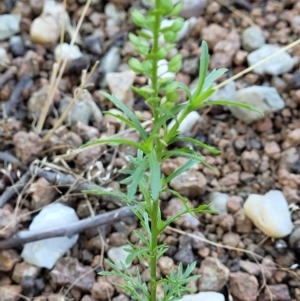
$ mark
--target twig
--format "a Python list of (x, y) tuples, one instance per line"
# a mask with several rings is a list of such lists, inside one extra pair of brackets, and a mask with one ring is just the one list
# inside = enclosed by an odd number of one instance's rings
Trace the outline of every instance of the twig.
[(13, 91), (5, 107), (5, 111), (7, 115), (10, 115), (11, 113), (19, 103), (21, 101), (22, 95), (24, 88), (29, 87), (33, 85), (33, 82), (30, 76), (26, 74), (24, 74), (19, 81)]
[(97, 215), (94, 217), (90, 217), (68, 225), (63, 227), (60, 226), (42, 230), (32, 231), (21, 231), (14, 235), (10, 238), (0, 241), (0, 250), (12, 248), (23, 244), (39, 240), (56, 237), (60, 237), (65, 236), (70, 237), (78, 233), (80, 233), (90, 228), (112, 223), (116, 222), (128, 217), (133, 216), (131, 209), (125, 206), (119, 209), (114, 210), (109, 212)]
[(90, 182), (86, 180), (78, 181), (73, 175), (64, 173), (57, 171), (52, 171), (40, 168), (34, 165), (30, 165), (30, 174), (45, 178), (47, 181), (58, 186), (64, 187), (68, 187), (73, 186), (75, 182), (79, 182), (78, 183), (74, 189), (74, 190), (78, 191), (95, 189), (97, 185)]
[(0, 79), (0, 88), (2, 88), (4, 84), (15, 76), (17, 70), (15, 66), (12, 67), (5, 72), (6, 73), (1, 74)]
[(0, 197), (0, 208), (2, 208), (9, 200), (11, 198), (16, 194), (20, 192), (29, 180), (31, 177), (31, 175), (29, 171), (28, 171), (21, 177), (19, 181), (12, 186), (9, 187), (5, 189), (5, 190)]
[(16, 165), (22, 169), (22, 170), (27, 171), (28, 169), (29, 168), (25, 165), (17, 158), (11, 154), (7, 152), (1, 152), (0, 150), (0, 161), (2, 161), (10, 163), (14, 165)]

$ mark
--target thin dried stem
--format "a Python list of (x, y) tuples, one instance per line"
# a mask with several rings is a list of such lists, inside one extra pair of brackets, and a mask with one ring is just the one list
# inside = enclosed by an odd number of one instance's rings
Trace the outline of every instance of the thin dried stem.
[(39, 240), (56, 237), (60, 237), (65, 236), (70, 237), (91, 228), (100, 226), (102, 225), (114, 223), (128, 217), (133, 216), (133, 213), (129, 207), (126, 206), (121, 208), (84, 219), (75, 222), (63, 227), (59, 226), (54, 227), (50, 227), (46, 229), (31, 231), (21, 231), (17, 233), (11, 237), (5, 240), (0, 240), (0, 250), (12, 248), (23, 244)]
[[(84, 8), (82, 12), (78, 23), (71, 41), (70, 46), (71, 48), (75, 44), (76, 38), (79, 32), (79, 30), (83, 22), (85, 16), (90, 5), (92, 0), (87, 0), (87, 1)], [(53, 85), (51, 93), (51, 102), (53, 99), (54, 93), (57, 89), (59, 83), (61, 79), (69, 59), (69, 54), (64, 57), (64, 58), (60, 69), (54, 85)], [(52, 130), (50, 130), (44, 138), (44, 141), (48, 141), (48, 140), (54, 132), (54, 131), (60, 126), (55, 124)], [(57, 121), (57, 122), (61, 122), (61, 118)]]
[(299, 39), (295, 41), (277, 51), (271, 55), (253, 65), (240, 72), (239, 73), (224, 81), (215, 87), (214, 88), (215, 90), (219, 89), (224, 86), (230, 82), (235, 80), (241, 77), (245, 74), (253, 70), (257, 67), (261, 65), (275, 57), (280, 54), (294, 47), (299, 44), (300, 44), (300, 39)]
[(53, 87), (54, 87), (55, 80), (59, 69), (60, 63), (61, 62), (57, 62), (53, 64), (51, 77), (50, 81), (49, 90), (47, 96), (47, 98), (40, 115), (39, 118), (35, 132), (38, 134), (40, 134), (43, 128), (44, 123), (46, 119), (50, 107), (52, 103), (55, 91)]
[(95, 71), (97, 67), (99, 62), (97, 61), (94, 65), (91, 71), (85, 80), (74, 94), (74, 95), (71, 101), (63, 113), (60, 117), (56, 122), (52, 128), (45, 136), (43, 139), (44, 142), (47, 142), (52, 135), (55, 131), (64, 121), (68, 115), (82, 91), (83, 90), (90, 79), (92, 75)]
[[(170, 230), (181, 235), (186, 235), (196, 240), (198, 240), (204, 242), (208, 244), (216, 247), (219, 248), (241, 252), (250, 255), (254, 258), (255, 261), (264, 259), (264, 257), (257, 254), (252, 251), (247, 250), (230, 246), (222, 244), (223, 243), (217, 243), (202, 237), (198, 236), (194, 234), (183, 231), (170, 226), (169, 225), (166, 229)], [(281, 270), (286, 271), (290, 273), (294, 276), (300, 281), (300, 277), (294, 272), (289, 268), (282, 267), (281, 265), (277, 264), (276, 263), (277, 268)]]

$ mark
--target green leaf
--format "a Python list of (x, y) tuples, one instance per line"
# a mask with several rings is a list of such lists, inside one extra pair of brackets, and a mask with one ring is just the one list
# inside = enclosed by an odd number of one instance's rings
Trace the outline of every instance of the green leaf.
[(138, 59), (134, 58), (130, 58), (130, 60), (128, 62), (129, 66), (134, 72), (139, 73), (143, 73), (143, 67), (141, 63)]
[(153, 150), (152, 152), (151, 151), (147, 156), (149, 161), (150, 173), (150, 184), (153, 201), (154, 200), (158, 201), (157, 200), (159, 197), (161, 190), (161, 178), (160, 165), (157, 159), (156, 154)]
[(172, 0), (164, 0), (160, 3), (160, 7), (159, 8), (162, 14), (166, 15), (170, 13), (173, 7), (173, 5)]
[(208, 106), (218, 105), (229, 106), (239, 107), (245, 109), (255, 112), (262, 116), (264, 115), (263, 113), (252, 106), (251, 105), (240, 102), (227, 100), (209, 100), (211, 101), (206, 101), (201, 104), (201, 108)]
[(138, 88), (133, 86), (131, 87), (134, 92), (146, 99), (149, 97), (148, 90), (144, 89), (144, 87), (140, 88)]
[(176, 41), (177, 35), (177, 33), (172, 31), (168, 31), (164, 33), (164, 38), (166, 42), (172, 42)]
[(163, 155), (163, 161), (171, 157), (176, 156), (188, 158), (197, 160), (199, 163), (203, 163), (205, 161), (205, 157), (204, 156), (200, 156), (196, 154), (193, 151), (192, 154), (190, 149), (186, 147), (187, 148), (183, 148), (176, 150), (166, 151)]
[(135, 47), (137, 52), (145, 56), (148, 54), (150, 49), (148, 41), (145, 38), (139, 37), (131, 33), (128, 34), (129, 39)]
[(190, 107), (190, 111), (198, 110), (201, 106), (201, 104), (211, 96), (215, 91), (215, 89), (214, 88), (210, 88), (205, 91), (201, 92), (197, 97), (195, 97), (191, 100)]
[(185, 208), (185, 210), (179, 215), (185, 214), (183, 213), (188, 213), (195, 217), (196, 219), (197, 217), (194, 212), (194, 208), (189, 205), (189, 200), (181, 195), (181, 194), (176, 191), (171, 189), (167, 189), (166, 191), (170, 192), (172, 194), (176, 197), (180, 199), (183, 204)]
[(138, 36), (149, 40), (153, 38), (153, 36), (152, 32), (145, 29), (143, 30), (137, 30), (136, 32)]
[(192, 143), (193, 144), (207, 150), (211, 153), (216, 155), (221, 153), (220, 152), (220, 151), (215, 148), (204, 143), (195, 139), (189, 137), (185, 137), (179, 136), (177, 137), (176, 137), (169, 143), (173, 143), (178, 141), (181, 142), (181, 141), (184, 142)]
[(228, 71), (228, 69), (226, 68), (221, 68), (219, 69), (214, 69), (205, 79), (205, 81), (203, 87), (203, 91), (204, 91), (211, 87), (212, 84), (220, 77)]
[(167, 55), (167, 52), (165, 48), (164, 47), (160, 47), (157, 53), (156, 54), (156, 58), (159, 60), (165, 59)]
[(146, 17), (146, 21), (144, 26), (148, 28), (153, 32), (155, 31), (155, 23), (156, 19), (154, 15), (149, 13), (148, 14)]
[(174, 81), (174, 78), (172, 77), (162, 77), (164, 78), (159, 78), (158, 81), (158, 85), (161, 90), (165, 89), (168, 84), (173, 81)]
[(174, 16), (178, 16), (181, 11), (183, 6), (183, 2), (181, 1), (175, 5), (169, 15), (169, 16), (173, 17)]
[(168, 63), (168, 70), (171, 72), (177, 73), (181, 68), (182, 64), (182, 55), (180, 54), (178, 54), (174, 56)]
[(104, 111), (105, 115), (113, 116), (114, 118), (118, 119), (122, 122), (126, 123), (129, 127), (134, 128), (136, 129), (135, 124), (131, 121), (122, 115), (120, 114), (109, 111)]
[(146, 18), (144, 16), (139, 10), (136, 9), (131, 12), (131, 18), (134, 23), (139, 27), (143, 27), (146, 21)]
[(167, 184), (176, 177), (184, 172), (188, 170), (193, 166), (199, 163), (198, 161), (193, 159), (189, 159), (188, 161), (179, 168), (176, 170), (170, 175), (165, 179), (165, 184)]
[(136, 51), (140, 54), (144, 56), (147, 56), (150, 50), (149, 46), (148, 45), (140, 44), (136, 46)]
[(144, 161), (133, 171), (132, 177), (131, 175), (132, 180), (131, 184), (128, 186), (127, 191), (127, 196), (129, 200), (132, 200), (134, 197), (136, 193), (139, 183), (140, 180), (148, 167), (147, 161), (146, 160), (142, 160)]
[(178, 100), (179, 96), (178, 92), (176, 91), (173, 92), (169, 93), (166, 95), (167, 99), (167, 104), (171, 105), (171, 104), (173, 105), (169, 107), (171, 108), (176, 104), (174, 103)]
[(176, 18), (172, 25), (170, 27), (171, 30), (175, 32), (176, 32), (180, 31), (183, 27), (184, 23), (184, 19), (180, 17), (181, 18)]
[(176, 112), (174, 113), (173, 114), (173, 110), (176, 109), (176, 107), (171, 109), (172, 110), (168, 110), (162, 107), (158, 107), (160, 108), (157, 108), (157, 111), (161, 113), (160, 117), (154, 125), (153, 132), (158, 132), (162, 126), (163, 127), (164, 127), (169, 119), (174, 118), (175, 120), (176, 116)]
[(133, 34), (134, 33), (129, 33), (128, 37), (130, 41), (131, 41), (134, 46), (135, 44), (135, 46), (139, 44), (139, 37)]
[(141, 143), (136, 142), (123, 138), (118, 138), (111, 137), (107, 138), (100, 138), (100, 139), (89, 142), (80, 147), (83, 148), (87, 147), (89, 146), (105, 144), (113, 145), (128, 145), (141, 150), (145, 153), (149, 152), (148, 151)]
[(125, 113), (130, 119), (133, 123), (134, 123), (135, 127), (140, 134), (142, 138), (144, 141), (147, 140), (147, 136), (148, 137), (146, 132), (137, 118), (131, 110), (123, 103), (113, 95), (111, 95), (108, 93), (101, 91), (101, 94), (105, 97), (109, 99), (113, 104)]
[(202, 41), (201, 48), (200, 66), (199, 73), (199, 80), (197, 88), (195, 94), (194, 92), (194, 97), (197, 97), (203, 90), (203, 86), (205, 81), (206, 75), (208, 69), (209, 63), (209, 55), (207, 43), (204, 41)]
[(166, 94), (172, 93), (173, 92), (177, 90), (178, 86), (178, 82), (176, 81), (175, 81), (171, 83), (166, 87)]
[[(116, 203), (119, 205), (123, 205), (121, 204), (125, 202), (128, 204), (129, 202), (126, 195), (119, 191), (111, 191), (107, 189), (99, 187), (95, 187), (95, 189), (87, 190), (83, 190), (82, 193), (93, 195), (102, 196), (107, 196), (112, 197), (116, 199), (115, 203)], [(120, 200), (120, 202), (118, 201), (116, 200)]]
[(177, 54), (170, 59), (169, 64), (172, 63), (170, 64), (174, 63), (177, 63), (182, 61), (183, 55), (180, 53)]
[(152, 71), (152, 62), (148, 60), (144, 61), (142, 63), (143, 68), (143, 72), (146, 74), (149, 73), (149, 75)]
[(205, 213), (216, 214), (217, 212), (213, 210), (209, 209), (209, 208), (211, 204), (205, 204), (201, 205), (193, 209), (194, 212), (201, 213)]
[(180, 88), (186, 92), (189, 100), (192, 99), (192, 95), (188, 86), (181, 82), (178, 82), (178, 88)]

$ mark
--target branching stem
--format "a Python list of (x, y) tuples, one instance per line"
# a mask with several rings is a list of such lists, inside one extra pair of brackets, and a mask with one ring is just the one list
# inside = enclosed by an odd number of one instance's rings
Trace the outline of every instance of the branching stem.
[(157, 283), (156, 279), (157, 259), (157, 249), (158, 237), (159, 235), (157, 225), (159, 210), (159, 200), (157, 199), (158, 200), (154, 200), (152, 209), (151, 220), (151, 230), (152, 234), (151, 249), (151, 255), (150, 266), (151, 286), (151, 290), (150, 288), (151, 294), (151, 301), (156, 301), (156, 297)]

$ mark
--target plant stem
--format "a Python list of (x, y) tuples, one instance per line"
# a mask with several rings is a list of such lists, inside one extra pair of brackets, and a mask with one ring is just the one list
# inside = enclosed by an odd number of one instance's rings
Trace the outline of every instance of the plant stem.
[[(158, 59), (157, 54), (159, 50), (159, 35), (160, 31), (161, 17), (160, 13), (158, 13), (158, 10), (160, 6), (160, 0), (155, 0), (155, 8), (154, 10), (156, 11), (155, 18), (155, 23), (153, 35), (153, 42), (152, 51), (151, 51), (154, 56), (152, 62), (152, 77), (151, 75), (152, 86), (154, 90), (154, 97), (157, 97), (159, 93), (158, 81), (158, 77), (157, 73), (158, 69)], [(153, 106), (152, 108), (154, 116), (154, 122), (158, 117), (156, 108)]]
[[(158, 238), (159, 234), (158, 232), (157, 225), (159, 210), (159, 199), (155, 199), (157, 200), (153, 200), (152, 206), (151, 219), (151, 247), (150, 254), (151, 252), (150, 267), (150, 301), (156, 301), (157, 281), (156, 282), (157, 260), (157, 250)], [(152, 52), (153, 56), (152, 67), (152, 76), (151, 80), (154, 91), (154, 97), (158, 97), (159, 93), (158, 81), (158, 77), (157, 73), (158, 69), (158, 59), (157, 54), (159, 51), (159, 39), (161, 20), (161, 14), (158, 12), (160, 7), (160, 0), (155, 0), (155, 12), (156, 10), (155, 19), (155, 23), (153, 35), (153, 43)], [(155, 106), (153, 104), (152, 109), (154, 120), (154, 124), (158, 121), (159, 117), (159, 113), (157, 111)], [(159, 140), (154, 138), (154, 144), (153, 146), (156, 152), (158, 151), (159, 147)], [(157, 179), (158, 181), (161, 179)]]
[(151, 280), (150, 285), (151, 285), (150, 294), (151, 301), (156, 301), (156, 297), (157, 283), (156, 279), (157, 259), (157, 246), (159, 233), (158, 232), (157, 225), (159, 210), (159, 201), (158, 199), (153, 201), (153, 204), (151, 216), (151, 235), (152, 233), (151, 242), (151, 250), (150, 271)]

